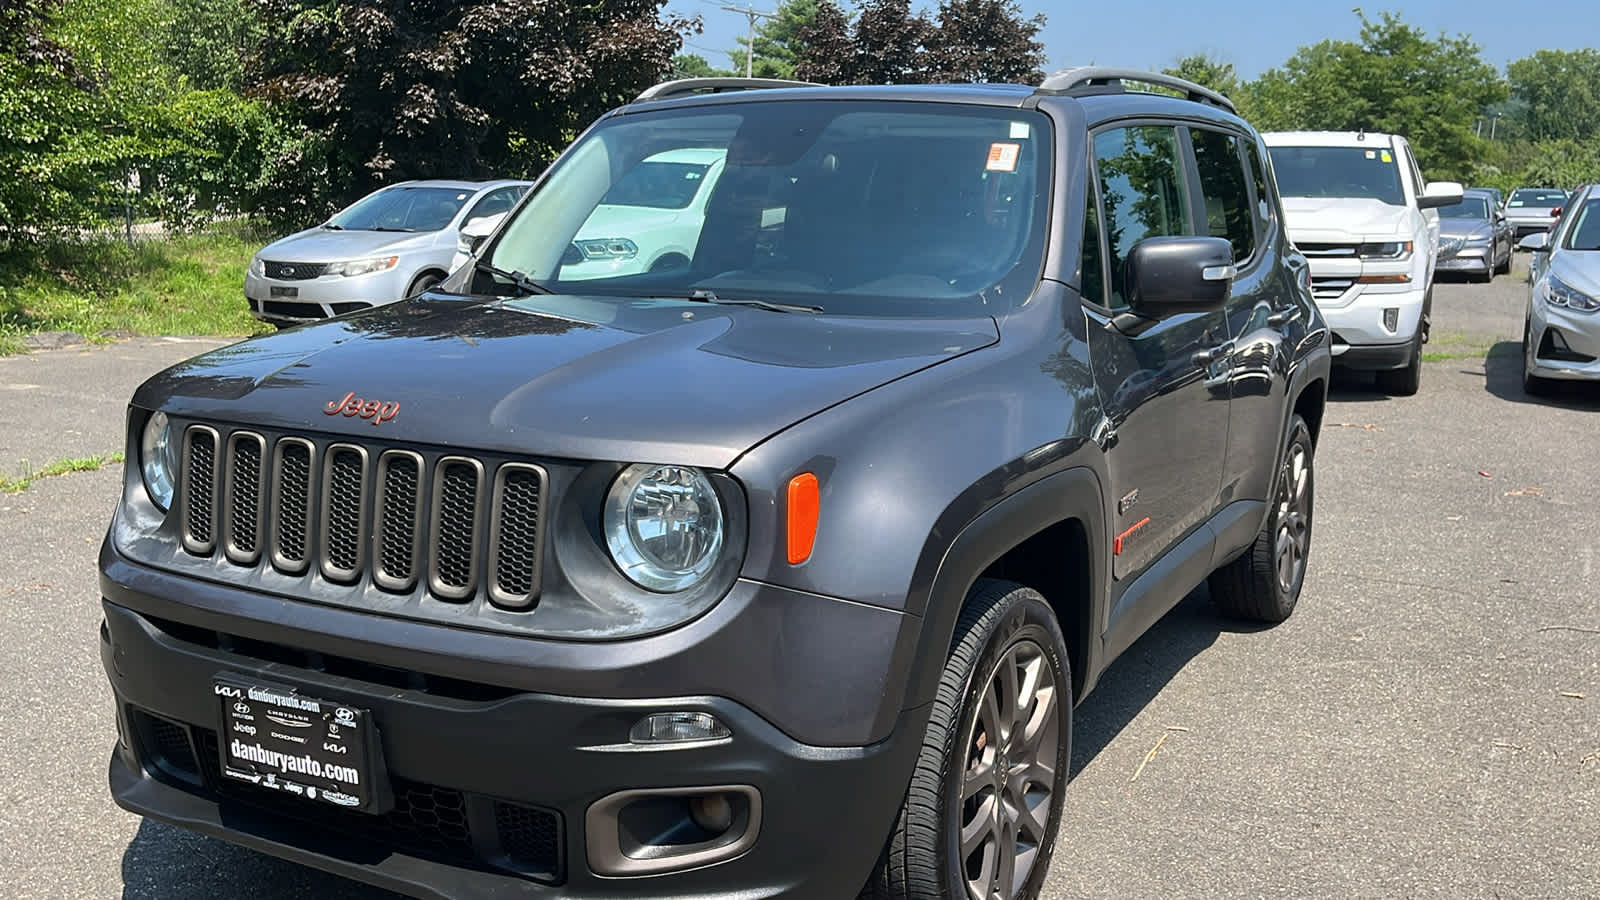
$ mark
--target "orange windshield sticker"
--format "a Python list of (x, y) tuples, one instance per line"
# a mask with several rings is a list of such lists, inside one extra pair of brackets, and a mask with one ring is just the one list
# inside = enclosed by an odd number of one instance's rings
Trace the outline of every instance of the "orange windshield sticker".
[(996, 142), (991, 144), (986, 167), (987, 171), (1006, 172), (1015, 172), (1020, 154), (1020, 144), (1005, 142)]

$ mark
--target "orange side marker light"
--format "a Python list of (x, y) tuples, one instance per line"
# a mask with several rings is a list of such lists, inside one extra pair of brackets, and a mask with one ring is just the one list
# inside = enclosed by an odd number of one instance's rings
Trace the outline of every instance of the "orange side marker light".
[(787, 560), (792, 565), (798, 565), (808, 560), (813, 550), (820, 512), (820, 490), (818, 480), (814, 474), (807, 472), (798, 475), (791, 479), (787, 488)]

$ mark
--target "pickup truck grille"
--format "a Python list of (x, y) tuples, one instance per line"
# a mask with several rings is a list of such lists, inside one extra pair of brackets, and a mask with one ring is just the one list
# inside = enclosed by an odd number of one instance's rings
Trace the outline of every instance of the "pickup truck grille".
[(1312, 276), (1311, 283), (1314, 300), (1336, 300), (1344, 295), (1355, 283), (1355, 279), (1351, 277), (1332, 277)]
[(446, 454), (429, 458), (413, 450), (291, 435), (272, 436), (246, 429), (225, 430), (193, 424), (185, 430), (181, 489), (176, 511), (185, 552), (242, 567), (270, 569), (288, 576), (308, 576), (352, 588), (373, 584), (389, 593), (408, 594), (424, 590), (442, 601), (467, 602), (483, 594), (497, 606), (514, 610), (530, 609), (537, 601), (540, 584), (542, 524), (547, 478), (542, 467), (520, 462), (487, 463), (469, 456)]

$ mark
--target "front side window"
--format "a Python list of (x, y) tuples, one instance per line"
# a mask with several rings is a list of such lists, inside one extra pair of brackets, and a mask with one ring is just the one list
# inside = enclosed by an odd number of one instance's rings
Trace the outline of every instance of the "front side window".
[(1246, 174), (1243, 169), (1239, 137), (1221, 132), (1191, 128), (1191, 136), (1206, 212), (1208, 235), (1228, 239), (1233, 248), (1235, 262), (1241, 262), (1253, 255), (1255, 236)]
[(1102, 203), (1101, 218), (1109, 260), (1109, 286), (1107, 305), (1115, 309), (1127, 307), (1124, 266), (1129, 253), (1136, 244), (1151, 237), (1193, 234), (1192, 220), (1175, 129), (1161, 126), (1138, 126), (1108, 130), (1094, 136), (1094, 149)]
[(1308, 198), (1357, 198), (1377, 200), (1390, 205), (1405, 206), (1406, 199), (1394, 153), (1389, 148), (1271, 146), (1269, 150), (1280, 194), (1285, 197)]
[[(823, 307), (830, 314), (933, 316), (985, 314), (1011, 308), (1033, 292), (1042, 266), (1047, 229), (1051, 130), (1043, 113), (951, 104), (837, 101), (742, 102), (618, 115), (605, 120), (568, 152), (497, 238), (484, 260), (504, 272), (517, 272), (552, 290), (598, 296), (677, 298), (708, 290), (719, 298), (756, 299)], [(478, 274), (471, 285), (475, 292), (506, 293), (511, 285), (503, 277)]]
[(368, 196), (337, 214), (327, 223), (328, 227), (346, 230), (361, 230), (418, 232), (437, 231), (446, 227), (475, 192), (469, 189), (398, 186), (382, 190)]

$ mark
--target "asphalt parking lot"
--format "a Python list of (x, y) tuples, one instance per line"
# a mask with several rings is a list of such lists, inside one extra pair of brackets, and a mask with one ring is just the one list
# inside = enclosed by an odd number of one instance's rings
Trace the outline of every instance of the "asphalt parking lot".
[[(1521, 393), (1517, 352), (1526, 284), (1506, 276), (1489, 286), (1448, 282), (1435, 290), (1435, 342), (1418, 397), (1389, 399), (1348, 381), (1335, 390), (1319, 445), (1314, 547), (1300, 608), (1290, 621), (1271, 630), (1244, 628), (1214, 616), (1201, 589), (1117, 661), (1076, 715), (1074, 769), (1063, 833), (1044, 897), (1595, 897), (1600, 883), (1600, 609), (1596, 605), (1600, 472), (1593, 459), (1600, 430), (1600, 387), (1537, 402)], [(116, 728), (98, 657), (94, 555), (117, 492), (114, 467), (42, 480), (0, 505), (0, 897), (199, 898), (379, 897), (388, 895), (122, 813), (108, 798), (104, 771)], [(139, 379), (205, 346), (134, 340), (108, 347), (0, 358), (0, 472), (16, 475), (23, 463), (120, 450), (123, 405)]]

